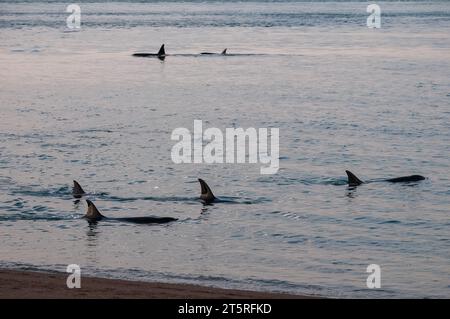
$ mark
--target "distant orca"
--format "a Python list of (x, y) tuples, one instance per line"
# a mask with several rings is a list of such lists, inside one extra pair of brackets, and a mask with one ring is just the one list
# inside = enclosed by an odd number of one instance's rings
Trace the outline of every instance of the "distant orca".
[(201, 192), (200, 199), (206, 203), (211, 203), (215, 201), (217, 199), (213, 194), (210, 188), (204, 180), (200, 179), (198, 179), (199, 182), (201, 186)]
[(227, 48), (225, 48), (220, 54), (218, 53), (205, 52), (199, 53), (202, 55), (227, 55)]
[(105, 220), (103, 219), (121, 221), (139, 224), (160, 224), (172, 222), (177, 220), (176, 218), (168, 217), (135, 217), (113, 218), (108, 218), (104, 216), (100, 213), (96, 207), (90, 200), (86, 200), (88, 207), (85, 217), (89, 222), (96, 222), (100, 220)]
[[(409, 176), (405, 176), (383, 180), (383, 181), (395, 183), (410, 182), (420, 181), (425, 179), (426, 178), (420, 175), (411, 175)], [(351, 186), (356, 186), (360, 185), (365, 182), (362, 181), (351, 172), (347, 170), (346, 169), (346, 173), (348, 177), (348, 184)]]
[(80, 198), (87, 193), (85, 193), (85, 192), (77, 181), (74, 180), (73, 183), (72, 195), (76, 198)]
[(165, 46), (163, 43), (158, 52), (159, 53), (135, 53), (131, 56), (138, 57), (156, 57), (160, 59), (160, 60), (164, 60), (166, 56), (165, 50)]

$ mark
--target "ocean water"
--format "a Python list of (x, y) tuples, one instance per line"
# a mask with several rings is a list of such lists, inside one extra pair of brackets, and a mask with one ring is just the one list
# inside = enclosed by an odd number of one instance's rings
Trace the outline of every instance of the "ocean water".
[[(450, 298), (450, 189), (449, 170), (450, 138), (450, 3), (446, 1), (412, 2), (378, 2), (382, 12), (382, 29), (369, 29), (366, 25), (368, 2), (309, 2), (275, 1), (235, 2), (81, 1), (81, 31), (67, 32), (65, 9), (69, 3), (49, 1), (1, 1), (0, 8), (0, 267), (65, 271), (67, 264), (79, 264), (83, 274), (139, 280), (193, 283), (222, 287), (277, 291), (333, 297)], [(171, 159), (171, 131), (182, 126), (191, 130), (195, 119), (203, 120), (204, 127), (280, 128), (280, 169), (276, 175), (260, 175), (260, 164), (174, 164)], [(70, 196), (72, 179), (78, 180), (104, 215), (114, 217), (157, 215), (177, 217), (179, 221), (165, 225), (137, 225), (105, 221), (92, 226), (81, 218), (87, 208), (84, 201), (77, 202)], [(412, 184), (369, 183), (352, 190), (346, 184), (345, 169), (351, 170), (364, 181), (419, 173), (428, 179)], [(216, 194), (227, 201), (205, 207), (197, 200), (200, 190), (197, 178), (204, 178)], [(381, 266), (381, 289), (366, 288), (366, 268), (370, 263)], [(169, 55), (164, 61), (131, 57), (133, 52), (155, 52), (163, 42)], [(225, 47), (236, 56), (196, 56), (201, 51), (221, 52)]]

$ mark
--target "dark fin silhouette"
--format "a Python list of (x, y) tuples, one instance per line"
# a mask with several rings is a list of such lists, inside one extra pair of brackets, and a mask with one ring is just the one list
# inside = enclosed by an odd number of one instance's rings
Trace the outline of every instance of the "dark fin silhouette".
[(198, 179), (199, 182), (201, 186), (201, 192), (200, 199), (204, 201), (205, 203), (209, 203), (213, 202), (216, 198), (213, 194), (210, 188), (204, 180), (200, 179)]
[(348, 177), (348, 183), (350, 186), (354, 186), (361, 185), (363, 182), (351, 172), (347, 170), (346, 169), (346, 173)]
[(158, 56), (159, 57), (164, 57), (166, 55), (165, 52), (165, 46), (163, 43), (159, 50), (157, 54)]
[(426, 178), (420, 175), (412, 175), (410, 176), (406, 176), (389, 179), (386, 180), (386, 181), (394, 183), (409, 182), (413, 182), (420, 181), (425, 179)]
[(81, 198), (85, 193), (85, 192), (77, 181), (74, 180), (73, 183), (72, 195), (76, 198)]
[(84, 218), (88, 219), (90, 221), (97, 221), (105, 217), (100, 213), (96, 207), (90, 200), (86, 200), (88, 207), (88, 209)]
[(221, 55), (226, 55), (227, 53), (227, 48), (226, 48), (222, 51)]

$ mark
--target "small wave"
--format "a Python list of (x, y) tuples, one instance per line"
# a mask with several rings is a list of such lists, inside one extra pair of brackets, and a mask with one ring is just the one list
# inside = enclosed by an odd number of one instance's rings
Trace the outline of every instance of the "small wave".
[(331, 185), (336, 186), (347, 185), (348, 183), (347, 178), (327, 178), (319, 177), (299, 178), (279, 176), (275, 177), (261, 177), (256, 181), (263, 183), (268, 183), (272, 184), (273, 183), (280, 186), (289, 185), (294, 185), (298, 184), (303, 185)]
[(54, 221), (73, 220), (79, 218), (72, 215), (59, 215), (49, 214), (37, 215), (32, 213), (26, 212), (21, 212), (23, 213), (11, 214), (1, 214), (0, 217), (0, 222), (9, 221), (14, 221), (12, 222), (19, 221)]
[(232, 204), (242, 204), (247, 205), (271, 202), (271, 199), (265, 197), (261, 197), (254, 199), (225, 196), (220, 196), (218, 199), (217, 203)]
[(188, 197), (171, 196), (165, 197), (153, 196), (149, 196), (127, 197), (123, 197), (119, 196), (109, 195), (107, 193), (104, 193), (100, 194), (94, 194), (103, 200), (107, 200), (121, 202), (147, 201), (166, 202), (193, 202), (198, 201), (198, 198)]
[(382, 221), (377, 224), (400, 224), (401, 222), (402, 221), (394, 220), (389, 220), (385, 221)]
[(69, 187), (67, 186), (63, 186), (58, 188), (52, 189), (38, 189), (38, 190), (27, 187), (23, 187), (11, 190), (10, 194), (14, 195), (23, 196), (44, 197), (65, 197), (69, 195), (71, 195), (71, 191)]
[(75, 133), (112, 133), (115, 131), (110, 129), (94, 128), (89, 128), (87, 129), (73, 130), (70, 132)]
[[(197, 197), (170, 196), (146, 196), (126, 197), (110, 195), (106, 193), (99, 194), (92, 194), (104, 200), (123, 202), (145, 201), (164, 202), (174, 202), (197, 203), (202, 201)], [(215, 203), (228, 204), (239, 204), (246, 205), (264, 203), (272, 200), (264, 197), (260, 197), (255, 199), (247, 198), (243, 198), (227, 196), (220, 196)]]
[(295, 220), (299, 220), (305, 218), (304, 216), (301, 216), (295, 213), (291, 212), (273, 211), (269, 213), (275, 215), (280, 215), (281, 217), (290, 219)]

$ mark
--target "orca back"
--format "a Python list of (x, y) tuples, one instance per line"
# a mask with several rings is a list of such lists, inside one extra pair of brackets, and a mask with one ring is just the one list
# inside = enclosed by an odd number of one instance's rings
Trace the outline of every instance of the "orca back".
[(426, 178), (420, 175), (411, 175), (409, 176), (405, 176), (389, 179), (386, 180), (386, 181), (394, 183), (405, 182), (411, 182), (420, 181), (425, 179)]
[(114, 218), (114, 220), (123, 221), (131, 223), (142, 224), (160, 224), (167, 223), (175, 221), (179, 220), (178, 219), (170, 217), (126, 217), (122, 218)]

